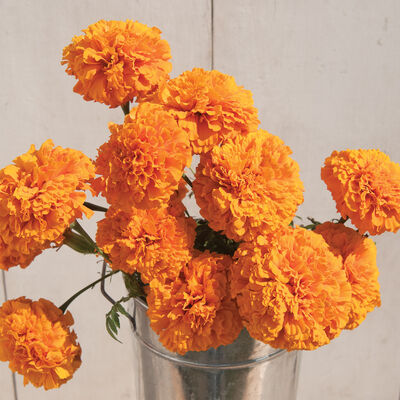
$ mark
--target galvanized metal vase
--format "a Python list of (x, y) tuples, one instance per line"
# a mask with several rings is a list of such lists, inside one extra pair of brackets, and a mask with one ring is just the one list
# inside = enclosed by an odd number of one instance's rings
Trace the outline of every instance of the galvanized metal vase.
[(138, 364), (136, 385), (137, 391), (136, 400), (295, 400), (300, 360), (300, 352), (287, 352), (283, 350), (275, 349), (251, 338), (245, 329), (241, 333), (236, 341), (232, 344), (201, 352), (188, 352), (183, 356), (167, 351), (158, 340), (158, 337), (150, 327), (147, 315), (147, 305), (139, 299), (135, 299), (133, 314), (136, 321), (135, 342)]

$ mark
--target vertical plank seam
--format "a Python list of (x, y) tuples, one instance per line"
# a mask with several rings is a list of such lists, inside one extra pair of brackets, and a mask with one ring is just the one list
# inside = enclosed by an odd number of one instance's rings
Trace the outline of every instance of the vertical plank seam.
[(215, 69), (214, 68), (214, 0), (210, 0), (211, 10), (211, 70)]
[[(2, 270), (2, 279), (4, 296), (4, 300), (7, 301), (8, 299), (8, 295), (6, 285), (6, 279), (5, 272), (6, 271)], [(12, 372), (11, 370), (12, 383), (14, 395), (14, 400), (18, 400), (17, 392), (17, 388), (16, 381), (15, 372)]]

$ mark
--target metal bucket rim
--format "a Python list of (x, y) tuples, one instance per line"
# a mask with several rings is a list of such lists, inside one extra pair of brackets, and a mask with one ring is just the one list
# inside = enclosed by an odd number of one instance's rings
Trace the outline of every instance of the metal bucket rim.
[[(135, 329), (135, 335), (141, 344), (149, 350), (158, 356), (167, 360), (174, 363), (183, 365), (188, 367), (200, 369), (217, 369), (226, 370), (239, 369), (249, 367), (266, 362), (270, 361), (286, 353), (286, 349), (278, 349), (272, 353), (264, 356), (251, 359), (244, 361), (233, 363), (221, 363), (217, 364), (207, 363), (200, 363), (177, 358), (171, 355), (164, 353), (160, 351), (150, 343), (145, 340), (140, 336)], [(147, 310), (148, 308), (147, 304), (143, 300), (139, 298), (134, 298), (134, 308), (136, 304)], [(135, 308), (134, 309), (132, 314), (135, 315)]]

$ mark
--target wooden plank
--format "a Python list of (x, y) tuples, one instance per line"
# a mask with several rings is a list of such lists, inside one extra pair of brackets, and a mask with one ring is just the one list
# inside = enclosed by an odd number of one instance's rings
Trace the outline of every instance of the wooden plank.
[[(84, 28), (100, 19), (137, 20), (151, 26), (158, 26), (163, 32), (163, 37), (170, 42), (173, 56), (173, 76), (195, 66), (208, 68), (210, 64), (210, 0), (173, 0), (166, 2), (154, 0), (87, 0), (83, 2), (37, 0), (20, 2), (0, 2), (2, 20), (0, 42), (4, 56), (0, 68), (0, 80), (2, 89), (0, 93), (1, 114), (0, 153), (1, 168), (6, 165), (16, 156), (26, 151), (31, 143), (39, 145), (48, 138), (52, 138), (56, 144), (81, 150), (95, 158), (96, 150), (108, 137), (107, 122), (120, 122), (124, 119), (120, 109), (110, 110), (104, 105), (86, 102), (78, 95), (71, 91), (76, 81), (65, 74), (60, 62), (63, 47)], [(76, 399), (92, 398), (101, 399), (133, 399), (135, 362), (129, 324), (124, 320), (121, 336), (124, 346), (114, 342), (105, 331), (104, 314), (111, 308), (98, 289), (94, 289), (72, 304), (70, 309), (75, 319), (75, 328), (83, 350), (83, 364), (72, 380), (60, 389), (46, 392), (22, 384), (22, 377), (17, 377), (19, 400)], [(59, 253), (49, 250), (39, 257), (25, 270), (14, 268), (7, 272), (9, 297), (14, 298), (23, 295), (35, 299), (45, 297), (59, 305), (74, 292), (97, 278), (100, 268), (94, 257), (80, 256), (63, 247)], [(119, 278), (115, 278), (111, 292), (116, 298), (125, 293)], [(91, 233), (95, 233), (95, 220), (85, 223)], [(3, 365), (0, 376), (3, 380)]]
[[(8, 399), (12, 399), (16, 400), (15, 388), (13, 382), (13, 375), (11, 371), (8, 367), (8, 363), (0, 363), (0, 385), (3, 396)], [(5, 275), (4, 271), (0, 271), (0, 294), (1, 302), (5, 302), (7, 299), (7, 292)]]
[[(253, 92), (256, 105), (260, 112), (261, 127), (283, 138), (294, 151), (294, 157), (300, 164), (302, 178), (306, 187), (305, 202), (298, 214), (304, 217), (311, 215), (321, 220), (336, 217), (335, 206), (320, 177), (320, 169), (325, 158), (335, 149), (358, 148), (379, 148), (389, 154), (394, 161), (400, 162), (400, 143), (398, 139), (400, 90), (399, 72), (400, 68), (400, 28), (397, 22), (400, 17), (400, 3), (396, 0), (378, 2), (371, 0), (352, 0), (344, 2), (309, 0), (295, 2), (289, 0), (277, 1), (255, 0), (245, 3), (220, 0), (214, 2), (214, 57), (216, 69), (235, 76), (237, 82)], [(399, 396), (400, 354), (398, 343), (400, 320), (398, 313), (400, 276), (397, 267), (400, 251), (394, 242), (400, 239), (388, 233), (378, 239), (378, 263), (381, 273), (382, 307), (368, 316), (366, 321), (355, 332), (346, 332), (331, 344), (317, 351), (304, 354), (300, 381), (299, 400), (323, 399), (395, 399)]]

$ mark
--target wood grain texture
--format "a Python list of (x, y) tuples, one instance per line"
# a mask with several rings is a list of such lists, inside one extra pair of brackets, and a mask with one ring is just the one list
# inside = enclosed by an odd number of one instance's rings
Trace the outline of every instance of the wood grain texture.
[[(399, 60), (400, 36), (399, 24), (400, 8), (398, 0), (351, 0), (346, 2), (309, 0), (291, 1), (254, 0), (245, 3), (225, 0), (214, 0), (214, 42), (215, 68), (235, 76), (238, 83), (253, 91), (263, 128), (282, 137), (293, 150), (306, 187), (305, 202), (298, 213), (303, 216), (312, 215), (322, 219), (335, 217), (335, 207), (319, 176), (323, 161), (334, 149), (378, 147), (388, 153), (393, 160), (400, 160), (398, 103), (400, 99)], [(172, 76), (195, 66), (210, 68), (211, 37), (209, 0), (158, 0), (71, 1), (23, 0), (16, 2), (1, 0), (0, 5), (2, 19), (0, 42), (3, 56), (0, 66), (0, 113), (2, 122), (0, 130), (0, 167), (5, 166), (15, 156), (27, 150), (31, 143), (38, 145), (51, 136), (58, 145), (80, 149), (94, 158), (98, 146), (107, 139), (107, 121), (122, 122), (121, 111), (108, 109), (100, 104), (84, 102), (80, 96), (71, 91), (75, 81), (66, 75), (59, 64), (62, 48), (83, 28), (99, 19), (133, 19), (160, 28), (171, 45), (174, 65)], [(397, 310), (400, 303), (398, 288), (400, 283), (398, 235), (386, 235), (378, 239), (378, 263), (381, 271), (382, 307), (369, 315), (364, 323), (354, 332), (346, 332), (328, 346), (303, 355), (298, 400), (356, 400), (397, 399), (399, 390), (400, 352), (397, 342), (400, 321)], [(121, 335), (124, 345), (120, 345), (109, 338), (104, 329), (104, 315), (110, 307), (95, 288), (70, 307), (76, 321), (75, 328), (83, 349), (83, 365), (72, 381), (59, 390), (47, 392), (22, 386), (22, 378), (17, 376), (19, 400), (54, 399), (133, 399), (134, 360), (128, 323), (124, 321)], [(94, 258), (79, 256), (64, 248), (57, 254), (50, 250), (38, 258), (27, 270), (14, 269), (7, 273), (9, 296), (47, 297), (59, 305), (76, 289), (95, 279), (100, 268)], [(1, 398), (12, 391), (10, 374), (3, 363), (0, 368)], [(117, 297), (122, 284), (115, 278), (111, 292)], [(89, 221), (90, 231), (95, 232), (95, 221)]]
[[(305, 201), (297, 214), (304, 217), (311, 216), (324, 220), (336, 217), (335, 206), (320, 177), (320, 169), (325, 159), (334, 149), (359, 148), (379, 148), (389, 154), (393, 161), (400, 162), (400, 144), (399, 137), (400, 115), (398, 111), (400, 99), (400, 25), (400, 3), (396, 0), (352, 0), (344, 2), (311, 0), (291, 1), (254, 0), (246, 3), (226, 0), (216, 0), (214, 12), (214, 53), (216, 69), (235, 76), (237, 82), (253, 92), (256, 106), (260, 112), (261, 127), (283, 138), (293, 151), (293, 156), (299, 163), (306, 190)], [(398, 342), (400, 319), (398, 312), (400, 302), (399, 245), (399, 235), (387, 234), (376, 239), (382, 298), (382, 307), (370, 314), (362, 325), (354, 331), (346, 331), (329, 345), (318, 350), (303, 354), (298, 400), (354, 400), (397, 399), (399, 395), (400, 353)]]
[[(120, 109), (111, 110), (101, 104), (83, 101), (82, 97), (72, 92), (75, 80), (66, 74), (60, 62), (63, 47), (84, 28), (100, 19), (137, 20), (150, 26), (158, 26), (163, 32), (163, 37), (170, 42), (173, 59), (172, 77), (195, 66), (210, 68), (210, 0), (170, 0), (163, 2), (156, 0), (98, 0), (72, 1), (24, 0), (18, 2), (0, 1), (0, 10), (2, 17), (0, 44), (4, 55), (0, 65), (0, 114), (2, 123), (0, 129), (0, 168), (9, 164), (14, 157), (28, 150), (31, 142), (38, 146), (48, 138), (53, 138), (54, 144), (81, 150), (91, 157), (95, 157), (97, 147), (106, 141), (109, 133), (107, 127), (108, 121), (121, 122), (124, 117)], [(82, 357), (83, 363), (72, 380), (58, 390), (48, 391), (22, 385), (22, 377), (17, 375), (18, 391), (18, 400), (113, 399), (134, 399), (134, 376), (135, 362), (129, 323), (122, 319), (121, 346), (106, 334), (104, 316), (110, 307), (97, 288), (88, 292), (69, 307), (75, 319), (74, 327), (83, 350)], [(62, 248), (59, 253), (49, 250), (40, 256), (25, 270), (15, 268), (7, 272), (7, 285), (9, 297), (13, 298), (24, 295), (33, 299), (44, 297), (59, 305), (77, 290), (96, 279), (101, 268), (94, 257), (75, 254), (69, 248)], [(10, 376), (6, 364), (0, 366), (1, 399), (8, 400), (13, 398), (5, 394), (12, 389)], [(117, 299), (125, 293), (118, 276), (113, 279), (111, 292)], [(91, 233), (95, 232), (95, 218), (84, 223)]]
[[(11, 400), (15, 400), (15, 393), (16, 391), (13, 384), (13, 380), (12, 373), (8, 367), (7, 363), (0, 363), (0, 383), (1, 393), (4, 398)], [(2, 303), (8, 299), (6, 285), (6, 279), (4, 271), (0, 271), (0, 298)]]

